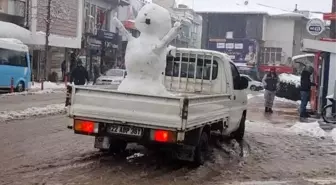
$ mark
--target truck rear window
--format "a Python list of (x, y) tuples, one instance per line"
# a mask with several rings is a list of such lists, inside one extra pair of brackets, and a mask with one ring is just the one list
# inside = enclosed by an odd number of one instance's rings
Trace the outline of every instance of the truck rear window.
[[(206, 59), (203, 62), (203, 58), (198, 58), (197, 62), (196, 71), (196, 79), (202, 79), (202, 73), (203, 75), (203, 79), (206, 80), (210, 80), (211, 71), (211, 68), (212, 68), (212, 78), (211, 79), (214, 80), (217, 78), (218, 74), (218, 64), (216, 60), (213, 60), (213, 64), (212, 67), (211, 67), (211, 60)], [(195, 58), (189, 58), (189, 65), (188, 62), (188, 57), (182, 57), (181, 72), (181, 77), (186, 78), (194, 78), (195, 74)], [(168, 76), (179, 77), (180, 63), (180, 57), (174, 57), (168, 56), (167, 59), (166, 72), (166, 76)]]

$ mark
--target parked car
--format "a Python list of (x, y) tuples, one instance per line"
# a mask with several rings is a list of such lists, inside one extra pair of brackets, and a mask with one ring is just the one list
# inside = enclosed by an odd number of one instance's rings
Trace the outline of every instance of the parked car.
[(98, 78), (96, 84), (99, 85), (116, 85), (116, 86), (120, 85), (123, 80), (126, 76), (127, 74), (126, 70), (122, 69), (110, 69), (103, 75)]
[[(128, 142), (136, 142), (150, 149), (167, 151), (174, 154), (177, 159), (189, 161), (202, 166), (209, 155), (209, 142), (215, 130), (224, 137), (234, 139), (241, 143), (244, 137), (247, 106), (247, 95), (245, 90), (248, 86), (247, 78), (241, 78), (239, 72), (229, 56), (223, 53), (213, 51), (185, 48), (179, 48), (176, 52), (177, 57), (167, 56), (167, 70), (180, 71), (177, 75), (167, 72), (165, 78), (162, 83), (173, 96), (164, 96), (134, 93), (127, 93), (99, 88), (72, 86), (68, 86), (66, 104), (68, 108), (68, 116), (72, 119), (68, 128), (73, 129), (75, 134), (95, 136), (95, 148), (114, 153), (125, 150)], [(190, 77), (182, 77), (181, 73), (186, 74), (193, 70), (194, 75)], [(178, 67), (185, 63), (187, 67)], [(177, 66), (179, 70), (174, 69)]]
[(248, 82), (248, 88), (252, 91), (258, 91), (263, 89), (263, 86), (262, 82), (257, 81), (252, 79), (251, 77), (247, 75), (242, 74), (240, 75), (242, 78), (246, 78), (246, 79)]

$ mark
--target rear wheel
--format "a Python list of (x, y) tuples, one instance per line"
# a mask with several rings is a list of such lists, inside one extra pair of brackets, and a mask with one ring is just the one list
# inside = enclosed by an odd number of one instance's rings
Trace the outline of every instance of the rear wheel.
[(202, 133), (197, 146), (196, 147), (194, 157), (194, 161), (193, 163), (197, 166), (203, 165), (205, 162), (208, 156), (209, 152), (209, 137), (207, 133), (205, 132)]
[(251, 91), (256, 91), (257, 89), (258, 88), (254, 85), (253, 84), (250, 88)]
[(243, 139), (245, 132), (245, 127), (246, 115), (247, 114), (243, 113), (238, 129), (231, 134), (232, 138), (236, 140), (238, 141), (236, 142), (241, 142)]
[(25, 90), (25, 86), (24, 82), (20, 81), (16, 88), (16, 92), (23, 92)]

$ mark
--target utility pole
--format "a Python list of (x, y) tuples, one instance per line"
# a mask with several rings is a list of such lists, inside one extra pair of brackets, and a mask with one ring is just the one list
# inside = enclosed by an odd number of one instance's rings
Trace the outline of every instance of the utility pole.
[[(335, 39), (336, 39), (336, 20), (334, 19), (335, 20), (331, 20), (330, 29), (330, 38)], [(332, 13), (336, 14), (336, 0), (332, 0), (332, 8), (331, 13)]]

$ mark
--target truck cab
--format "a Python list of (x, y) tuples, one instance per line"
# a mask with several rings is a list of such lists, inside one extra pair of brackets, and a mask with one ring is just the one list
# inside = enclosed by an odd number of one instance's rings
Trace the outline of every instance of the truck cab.
[(69, 127), (77, 134), (90, 135), (95, 137), (95, 147), (102, 150), (115, 151), (124, 150), (128, 142), (136, 142), (150, 148), (170, 148), (178, 159), (191, 161), (199, 165), (203, 164), (208, 151), (208, 142), (214, 131), (222, 136), (234, 138), (238, 141), (243, 140), (247, 107), (247, 97), (245, 90), (248, 85), (247, 79), (241, 78), (236, 67), (227, 55), (214, 51), (184, 48), (177, 48), (175, 57), (168, 55), (166, 60), (167, 64), (165, 74), (162, 82), (171, 95), (167, 96), (151, 95), (121, 92), (113, 90), (75, 86), (69, 86), (67, 104), (69, 108), (68, 114), (71, 119)]

